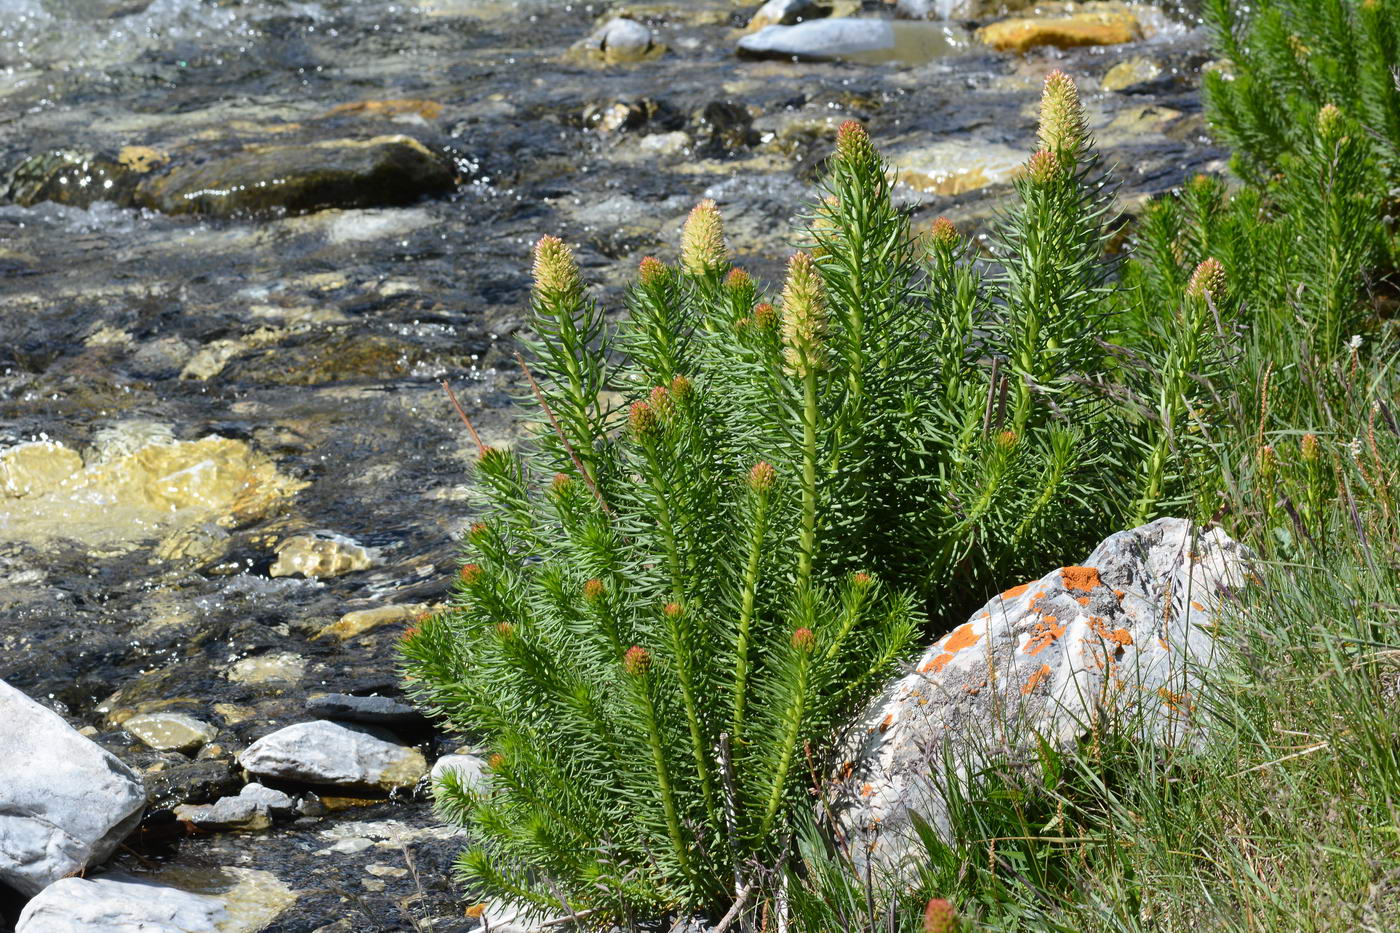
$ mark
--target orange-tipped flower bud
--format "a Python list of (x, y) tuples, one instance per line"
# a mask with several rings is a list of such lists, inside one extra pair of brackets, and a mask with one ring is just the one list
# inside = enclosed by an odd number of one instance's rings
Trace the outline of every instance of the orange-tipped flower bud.
[(730, 270), (725, 279), (724, 284), (726, 288), (736, 291), (747, 290), (753, 287), (752, 279), (745, 270), (736, 267)]
[(500, 621), (495, 627), (498, 636), (503, 640), (509, 640), (515, 635), (515, 628), (512, 623), (505, 621)]
[(799, 251), (791, 258), (782, 297), (782, 320), (786, 359), (791, 370), (800, 377), (805, 377), (810, 371), (822, 369), (824, 363), (824, 339), (827, 327), (827, 310), (824, 283), (810, 255)]
[(773, 466), (765, 461), (760, 461), (753, 466), (747, 475), (747, 483), (754, 492), (762, 494), (770, 491), (775, 481), (776, 472)]
[(478, 540), (487, 535), (489, 531), (489, 526), (484, 521), (476, 521), (470, 527), (468, 536), (474, 540)]
[(753, 318), (755, 325), (764, 330), (771, 330), (778, 323), (778, 313), (773, 305), (765, 302), (757, 305), (753, 311)]
[(995, 443), (998, 448), (1004, 451), (1010, 451), (1015, 447), (1018, 441), (1018, 436), (1016, 432), (1012, 430), (1004, 430), (997, 435)]
[(728, 255), (724, 240), (722, 221), (715, 202), (706, 198), (693, 208), (683, 228), (681, 241), (682, 267), (688, 274), (699, 276), (725, 268), (728, 264)]
[(536, 297), (582, 294), (583, 286), (578, 266), (572, 251), (557, 236), (543, 236), (534, 247), (533, 277)]
[(673, 601), (666, 604), (663, 608), (663, 612), (667, 617), (672, 619), (680, 617), (684, 612), (684, 608), (681, 603)]
[(959, 926), (959, 922), (956, 911), (946, 899), (934, 898), (928, 901), (924, 916), (924, 933), (956, 933)]
[(573, 480), (569, 475), (562, 472), (559, 472), (554, 475), (551, 485), (552, 490), (556, 493), (562, 493), (569, 489), (573, 482)]
[(852, 583), (859, 589), (866, 589), (873, 585), (875, 581), (871, 574), (864, 572), (857, 572), (852, 577)]
[(651, 665), (651, 656), (644, 648), (634, 645), (624, 653), (623, 662), (624, 668), (629, 675), (640, 676), (648, 672)]
[(501, 754), (497, 753), (492, 753), (487, 760), (488, 767), (492, 770), (500, 770), (506, 763), (505, 757)]
[(1037, 184), (1043, 185), (1048, 184), (1060, 176), (1063, 164), (1054, 151), (1043, 149), (1033, 154), (1027, 163), (1026, 172), (1029, 178)]
[(669, 386), (669, 395), (677, 405), (683, 405), (689, 402), (693, 396), (694, 390), (693, 384), (686, 376), (678, 374), (674, 376)]
[(1271, 445), (1263, 445), (1259, 451), (1259, 467), (1261, 475), (1267, 478), (1273, 474), (1277, 461), (1277, 456), (1275, 448)]
[(836, 157), (851, 166), (867, 166), (873, 164), (877, 159), (874, 146), (865, 128), (857, 121), (849, 120), (842, 123), (838, 129), (836, 144)]
[(462, 567), (459, 574), (462, 581), (468, 584), (473, 584), (477, 582), (482, 578), (484, 571), (480, 565), (475, 563), (468, 563)]
[(605, 586), (601, 580), (597, 578), (592, 578), (585, 582), (583, 589), (583, 596), (589, 603), (594, 603), (602, 599), (606, 594), (606, 590)]
[(629, 407), (629, 426), (634, 436), (641, 438), (652, 435), (659, 430), (660, 422), (656, 411), (646, 401), (636, 401)]
[(1042, 94), (1038, 135), (1040, 148), (1074, 161), (1087, 142), (1087, 128), (1083, 108), (1074, 82), (1061, 71), (1055, 70), (1046, 77)]
[(663, 419), (669, 419), (674, 415), (675, 405), (668, 388), (663, 386), (658, 386), (651, 389), (648, 403), (658, 416)]
[(403, 631), (400, 637), (401, 641), (407, 641), (419, 634), (421, 628), (417, 625), (413, 625)]
[(933, 223), (930, 236), (932, 243), (936, 246), (947, 249), (953, 249), (959, 242), (959, 236), (953, 223), (946, 216), (940, 216)]
[(1224, 266), (1215, 258), (1208, 258), (1197, 266), (1190, 279), (1186, 289), (1187, 296), (1194, 299), (1203, 299), (1208, 295), (1217, 299), (1225, 295), (1226, 281)]
[(646, 256), (641, 260), (639, 268), (639, 277), (642, 284), (649, 286), (655, 285), (663, 281), (666, 274), (666, 268), (661, 261), (651, 256)]
[(1303, 461), (1309, 463), (1313, 463), (1318, 460), (1320, 453), (1320, 447), (1318, 437), (1314, 434), (1310, 432), (1304, 434), (1300, 440), (1300, 451)]
[(804, 653), (808, 653), (812, 651), (815, 645), (815, 635), (811, 629), (807, 627), (800, 627), (794, 631), (791, 637), (791, 642), (793, 647)]

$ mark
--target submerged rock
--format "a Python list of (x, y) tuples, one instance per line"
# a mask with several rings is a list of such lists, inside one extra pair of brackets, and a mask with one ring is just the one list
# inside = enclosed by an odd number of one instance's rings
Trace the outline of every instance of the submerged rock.
[(415, 618), (428, 610), (427, 604), (416, 603), (376, 607), (372, 609), (356, 610), (344, 614), (339, 620), (324, 627), (317, 634), (317, 638), (333, 637), (342, 641), (357, 637), (382, 626), (404, 622)]
[(239, 763), (250, 772), (260, 776), (319, 785), (339, 785), (355, 787), (371, 787), (386, 791), (413, 786), (428, 770), (426, 760), (418, 749), (400, 744), (392, 734), (376, 728), (323, 721), (315, 721), (288, 726), (259, 739), (239, 756)]
[(380, 696), (360, 696), (338, 693), (309, 697), (306, 706), (308, 713), (323, 719), (339, 720), (391, 727), (416, 729), (426, 727), (429, 723), (422, 713), (411, 706), (388, 697)]
[(1103, 77), (1101, 83), (1103, 90), (1121, 92), (1154, 81), (1161, 76), (1163, 69), (1157, 61), (1141, 56), (1137, 56), (1115, 64)]
[(139, 822), (147, 799), (141, 780), (126, 765), (72, 728), (61, 717), (0, 680), (0, 881), (31, 896), (59, 879), (104, 860)]
[(1164, 519), (1105, 539), (1082, 566), (1065, 567), (1003, 593), (922, 655), (914, 671), (890, 684), (853, 726), (839, 754), (833, 789), (837, 819), (855, 851), (892, 870), (911, 864), (919, 847), (910, 814), (917, 813), (939, 832), (948, 832), (948, 815), (939, 772), (947, 750), (964, 776), (992, 763), (980, 739), (993, 727), (999, 759), (1034, 758), (1038, 740), (1065, 749), (1090, 731), (1110, 723), (1145, 740), (1173, 746), (1198, 740), (1204, 727), (1195, 714), (1194, 698), (1220, 658), (1213, 634), (1220, 605), (1247, 580), (1247, 551), (1219, 530), (1201, 531), (1182, 519)]
[(299, 145), (253, 146), (227, 156), (216, 156), (202, 162), (179, 162), (164, 172), (143, 178), (135, 192), (135, 204), (173, 214), (195, 213), (222, 216), (276, 213), (303, 213), (329, 208), (352, 208), (402, 205), (451, 190), (456, 180), (451, 161), (410, 136), (390, 135), (363, 140), (337, 139)]
[(890, 156), (896, 180), (922, 193), (941, 195), (955, 195), (995, 185), (1008, 184), (1023, 170), (1026, 159), (1025, 152), (1004, 145), (947, 140), (916, 149), (897, 151)]
[(213, 740), (217, 732), (214, 727), (186, 714), (157, 712), (132, 716), (122, 724), (125, 729), (152, 749), (164, 751), (190, 751)]
[(310, 578), (328, 578), (366, 569), (374, 565), (378, 556), (377, 550), (364, 547), (348, 537), (330, 532), (318, 532), (290, 537), (278, 547), (277, 560), (269, 571), (272, 578), (298, 574)]
[(18, 446), (0, 453), (0, 481), (26, 494), (9, 499), (0, 494), (0, 541), (20, 540), (33, 545), (60, 538), (119, 552), (178, 528), (212, 522), (224, 528), (265, 517), (284, 499), (306, 485), (280, 474), (273, 463), (241, 440), (212, 436), (195, 441), (159, 441), (127, 451), (113, 450), (84, 467), (75, 452), (56, 444)]

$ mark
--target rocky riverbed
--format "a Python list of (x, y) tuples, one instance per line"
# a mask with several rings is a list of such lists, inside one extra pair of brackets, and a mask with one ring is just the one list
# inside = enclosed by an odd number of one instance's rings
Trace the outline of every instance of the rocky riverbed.
[[(470, 744), (379, 698), (401, 697), (394, 643), (414, 616), (445, 599), (472, 505), (465, 477), (475, 449), (439, 385), (449, 379), (489, 444), (514, 441), (508, 404), (524, 388), (510, 354), (528, 291), (528, 245), (545, 232), (573, 242), (601, 298), (613, 304), (642, 255), (672, 256), (684, 214), (702, 196), (719, 201), (740, 263), (771, 284), (788, 250), (788, 221), (804, 204), (840, 121), (861, 119), (894, 164), (898, 196), (920, 226), (945, 213), (967, 232), (985, 232), (1033, 138), (1034, 106), (1044, 74), (1061, 67), (1078, 80), (1128, 211), (1200, 170), (1220, 170), (1223, 152), (1207, 139), (1196, 88), (1209, 53), (1188, 9), (1118, 4), (1042, 5), (1007, 22), (997, 2), (769, 3), (767, 32), (749, 28), (759, 4), (715, 0), (585, 3), (556, 0), (0, 0), (0, 647), (0, 678), (38, 700), (127, 764), (145, 783), (147, 816), (110, 863), (128, 875), (219, 895), (239, 907), (246, 929), (284, 932), (473, 929), (472, 898), (449, 877), (458, 840), (433, 818), (423, 767)], [(189, 810), (239, 793), (270, 755), (247, 755), (266, 735), (318, 719), (395, 746), (391, 779), (285, 770), (265, 778), (292, 802)], [(16, 919), (23, 897), (0, 894), (0, 928)]]

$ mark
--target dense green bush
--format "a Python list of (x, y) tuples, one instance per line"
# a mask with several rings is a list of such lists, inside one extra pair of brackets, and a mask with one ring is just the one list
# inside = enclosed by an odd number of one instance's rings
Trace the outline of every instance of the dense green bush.
[[(765, 883), (793, 868), (784, 897), (800, 930), (873, 929), (902, 902), (889, 892), (876, 912), (876, 879), (853, 877), (801, 823), (813, 775), (838, 723), (872, 691), (932, 617), (940, 628), (1010, 580), (1084, 554), (1105, 532), (1170, 512), (1224, 523), (1267, 556), (1318, 560), (1328, 545), (1356, 554), (1368, 520), (1389, 521), (1391, 503), (1374, 425), (1391, 417), (1365, 367), (1382, 329), (1366, 296), (1389, 243), (1381, 224), (1383, 144), (1345, 104), (1288, 114), (1287, 153), (1260, 185), (1229, 194), (1222, 181), (1199, 177), (1141, 217), (1130, 257), (1115, 266), (1105, 257), (1114, 189), (1099, 167), (1072, 82), (1056, 72), (1045, 82), (1038, 143), (987, 254), (975, 252), (944, 219), (917, 235), (891, 203), (886, 167), (859, 125), (846, 124), (775, 308), (743, 271), (731, 267), (717, 209), (703, 202), (687, 221), (676, 267), (646, 258), (615, 327), (589, 297), (571, 253), (553, 237), (537, 244), (524, 414), (535, 430), (520, 451), (482, 449), (476, 479), (485, 513), (471, 531), (453, 604), (404, 640), (410, 686), (428, 707), (491, 750), (490, 788), (478, 793), (448, 779), (438, 803), (473, 839), (458, 866), (472, 890), (539, 910), (584, 913), (601, 922), (690, 910), (720, 913), (747, 890), (751, 905), (778, 896)], [(1144, 901), (1121, 874), (1148, 868), (1121, 858), (1122, 816), (1102, 799), (1109, 782), (1173, 780), (1131, 746), (1056, 763), (1040, 792), (973, 779), (951, 849), (930, 841), (930, 893), (983, 900), (989, 918), (1076, 917), (1064, 893), (1099, 869), (1125, 885), (1119, 918)], [(1069, 812), (1084, 835), (1076, 868), (1062, 843), (1037, 844)], [(1369, 405), (1371, 464), (1351, 463), (1357, 413)], [(1270, 709), (1222, 698), (1221, 719), (1245, 727)], [(1238, 74), (1229, 106), (1263, 107)], [(964, 867), (991, 840), (985, 872)]]
[(1374, 161), (1390, 184), (1400, 178), (1400, 94), (1394, 72), (1400, 61), (1400, 2), (1385, 0), (1204, 0), (1203, 11), (1225, 65), (1204, 76), (1204, 94), (1213, 128), (1235, 151), (1233, 165), (1243, 177), (1260, 183), (1270, 175), (1290, 172), (1290, 161), (1314, 141), (1319, 111), (1330, 104), (1349, 114), (1375, 144)]
[(784, 858), (791, 815), (837, 724), (904, 652), (926, 612), (954, 613), (1002, 581), (1085, 550), (1108, 524), (1155, 513), (1179, 482), (1174, 430), (1186, 411), (1186, 376), (1214, 338), (1205, 313), (1224, 281), (1217, 264), (1205, 263), (1169, 303), (1173, 323), (1156, 344), (1178, 375), (1153, 390), (1159, 411), (1120, 403), (1093, 378), (1107, 369), (1120, 298), (1108, 287), (1104, 243), (1112, 192), (1097, 166), (1074, 85), (1058, 72), (1046, 81), (1039, 139), (987, 263), (943, 220), (919, 238), (890, 201), (886, 167), (858, 124), (842, 127), (829, 175), (775, 309), (729, 261), (716, 208), (702, 203), (686, 223), (678, 269), (647, 258), (628, 296), (629, 313), (614, 330), (588, 297), (571, 254), (551, 237), (536, 246), (528, 412), (539, 430), (525, 453), (483, 449), (477, 473), (489, 513), (472, 531), (454, 609), (428, 620), (404, 643), (413, 688), (436, 712), (492, 748), (492, 791), (481, 795), (450, 787), (442, 797), (448, 815), (471, 826), (476, 844), (460, 862), (465, 878), (484, 893), (544, 909), (567, 907), (616, 917), (682, 908), (723, 909), (758, 867)]

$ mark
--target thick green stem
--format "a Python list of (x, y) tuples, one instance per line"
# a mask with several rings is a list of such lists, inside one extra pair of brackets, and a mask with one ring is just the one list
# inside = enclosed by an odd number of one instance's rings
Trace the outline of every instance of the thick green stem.
[(683, 618), (684, 610), (674, 613), (668, 611), (664, 613), (669, 626), (676, 671), (682, 694), (692, 746), (693, 755), (700, 781), (707, 817), (716, 828), (720, 827), (715, 801), (714, 787), (707, 755), (708, 746), (700, 722), (691, 669), (693, 648), (683, 629), (686, 623)]
[(742, 745), (749, 667), (749, 636), (754, 613), (755, 599), (766, 527), (768, 496), (767, 492), (759, 492), (755, 494), (756, 500), (754, 519), (750, 535), (748, 559), (745, 572), (741, 600), (741, 611), (737, 629), (736, 660), (736, 671), (731, 732), (735, 745)]
[(782, 755), (778, 768), (773, 777), (773, 781), (758, 834), (759, 838), (767, 838), (782, 801), (783, 794), (794, 757), (804, 715), (808, 689), (811, 659), (805, 650), (799, 660), (799, 673), (795, 694), (792, 699), (788, 721), (782, 740)]
[[(668, 829), (674, 853), (683, 871), (687, 874), (691, 873), (688, 848), (682, 836), (678, 813), (663, 750), (650, 690), (650, 684), (645, 681), (638, 687), (642, 690), (644, 713), (648, 730), (648, 735)], [(643, 678), (650, 676), (643, 673)]]
[(817, 482), (816, 478), (818, 405), (817, 400), (817, 371), (809, 362), (805, 367), (803, 379), (804, 391), (803, 424), (804, 429), (803, 456), (802, 520), (797, 583), (804, 589), (810, 586), (811, 582), (816, 540)]

